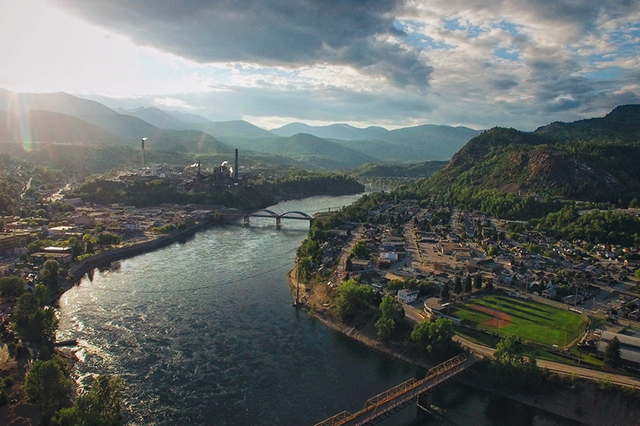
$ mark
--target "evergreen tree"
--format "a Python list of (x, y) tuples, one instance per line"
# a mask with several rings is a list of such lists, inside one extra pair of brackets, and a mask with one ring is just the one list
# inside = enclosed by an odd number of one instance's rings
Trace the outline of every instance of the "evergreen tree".
[(478, 274), (475, 275), (473, 279), (474, 288), (479, 289), (483, 288), (482, 287), (482, 275), (478, 273)]
[(450, 296), (449, 285), (446, 283), (442, 286), (440, 294), (441, 299), (445, 300), (449, 300)]
[(470, 275), (466, 275), (464, 281), (464, 292), (467, 293), (471, 293), (472, 291), (472, 279)]
[(462, 285), (461, 280), (459, 276), (456, 276), (454, 282), (454, 290), (453, 290), (456, 295), (459, 295), (461, 292), (462, 294)]
[(620, 344), (619, 340), (615, 336), (607, 345), (605, 349), (605, 353), (604, 358), (607, 365), (611, 367), (619, 367), (622, 362)]

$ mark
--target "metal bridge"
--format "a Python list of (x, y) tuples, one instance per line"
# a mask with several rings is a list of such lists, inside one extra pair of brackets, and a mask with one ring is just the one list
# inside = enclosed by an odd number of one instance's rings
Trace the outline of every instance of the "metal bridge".
[(243, 219), (243, 224), (249, 224), (249, 218), (253, 217), (274, 218), (276, 222), (276, 226), (280, 226), (283, 219), (304, 220), (311, 222), (315, 219), (306, 213), (299, 211), (290, 211), (283, 213), (279, 214), (271, 210), (265, 209), (261, 209), (248, 213), (241, 212), (228, 214), (228, 215), (242, 217)]
[(380, 421), (416, 402), (420, 396), (430, 391), (440, 384), (458, 375), (477, 362), (478, 358), (474, 355), (461, 354), (429, 370), (422, 380), (411, 379), (368, 400), (361, 411), (353, 414), (344, 411), (314, 426), (356, 426), (371, 425)]

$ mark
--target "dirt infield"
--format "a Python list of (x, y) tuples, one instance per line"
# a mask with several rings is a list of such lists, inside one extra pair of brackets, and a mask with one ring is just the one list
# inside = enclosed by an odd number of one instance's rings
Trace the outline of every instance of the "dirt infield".
[(497, 328), (501, 328), (506, 326), (512, 323), (512, 318), (509, 314), (499, 311), (495, 309), (480, 305), (476, 304), (472, 304), (471, 308), (478, 311), (491, 315), (493, 318), (489, 320), (482, 323), (481, 325), (493, 327)]

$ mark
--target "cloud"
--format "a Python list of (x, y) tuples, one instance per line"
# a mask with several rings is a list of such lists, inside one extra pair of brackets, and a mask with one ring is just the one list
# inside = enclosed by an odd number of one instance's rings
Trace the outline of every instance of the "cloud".
[(216, 62), (244, 62), (272, 66), (295, 67), (323, 63), (352, 66), (368, 74), (387, 78), (395, 85), (403, 87), (412, 86), (422, 89), (426, 88), (432, 70), (418, 50), (404, 41), (405, 34), (393, 26), (395, 17), (402, 5), (399, 0), (193, 0), (180, 2), (173, 0), (58, 0), (59, 3), (99, 25), (129, 36), (135, 43), (152, 46), (201, 63)]
[[(479, 129), (499, 125), (531, 129), (555, 120), (569, 121), (605, 113), (619, 104), (637, 102), (640, 95), (638, 69), (640, 53), (640, 0), (605, 2), (598, 0), (195, 0), (48, 0), (64, 6), (64, 10), (131, 40), (133, 44), (170, 53), (157, 56), (168, 60), (155, 71), (156, 62), (142, 61), (148, 78), (139, 84), (137, 107), (156, 98), (176, 99), (215, 120), (255, 117), (287, 117), (308, 121), (318, 120), (370, 124), (412, 125), (425, 122), (469, 125)], [(146, 88), (148, 80), (163, 88), (151, 94)], [(167, 84), (161, 84), (166, 73)]]

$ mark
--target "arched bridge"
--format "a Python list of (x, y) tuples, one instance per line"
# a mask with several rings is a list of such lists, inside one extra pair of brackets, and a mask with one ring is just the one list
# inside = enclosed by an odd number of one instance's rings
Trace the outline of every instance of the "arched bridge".
[(276, 220), (280, 219), (286, 219), (305, 220), (312, 221), (314, 218), (303, 212), (297, 211), (291, 211), (279, 214), (271, 210), (265, 209), (261, 209), (250, 213), (245, 214), (245, 216), (259, 217), (276, 218)]
[(252, 212), (239, 212), (230, 215), (235, 216), (242, 216), (244, 225), (249, 224), (250, 217), (274, 218), (278, 227), (281, 225), (283, 219), (301, 220), (305, 220), (311, 222), (315, 219), (306, 213), (299, 211), (290, 211), (282, 213), (277, 213), (271, 210), (267, 209), (260, 209)]

